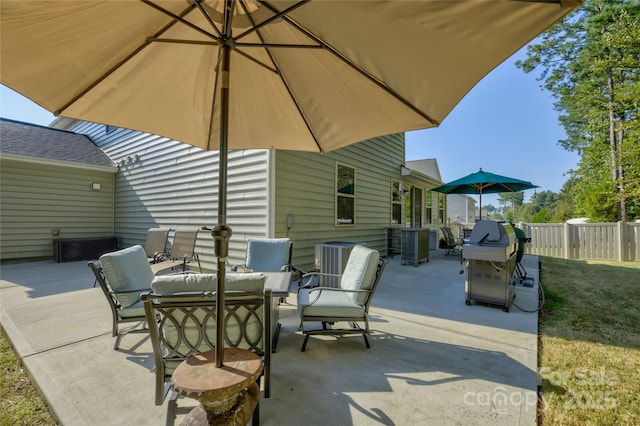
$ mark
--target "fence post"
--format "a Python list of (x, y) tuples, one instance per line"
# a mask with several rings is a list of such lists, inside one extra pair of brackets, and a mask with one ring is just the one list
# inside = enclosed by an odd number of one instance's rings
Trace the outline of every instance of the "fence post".
[(571, 233), (570, 224), (566, 222), (564, 224), (563, 234), (564, 256), (565, 259), (571, 259)]
[(626, 229), (625, 223), (622, 221), (617, 221), (617, 231), (616, 240), (618, 251), (618, 261), (625, 261), (629, 259), (627, 255), (626, 250), (627, 245), (625, 244), (627, 240)]

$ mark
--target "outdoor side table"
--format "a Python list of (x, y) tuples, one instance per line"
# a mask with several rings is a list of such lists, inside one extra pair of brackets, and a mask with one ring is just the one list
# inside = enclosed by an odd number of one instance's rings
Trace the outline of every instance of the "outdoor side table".
[(173, 374), (171, 381), (173, 388), (181, 395), (198, 400), (200, 404), (193, 409), (183, 421), (181, 425), (233, 425), (246, 424), (251, 418), (253, 412), (259, 401), (259, 388), (256, 382), (262, 371), (263, 366), (261, 358), (256, 354), (247, 350), (235, 348), (224, 348), (224, 366), (217, 368), (215, 364), (215, 349), (192, 356), (179, 364)]

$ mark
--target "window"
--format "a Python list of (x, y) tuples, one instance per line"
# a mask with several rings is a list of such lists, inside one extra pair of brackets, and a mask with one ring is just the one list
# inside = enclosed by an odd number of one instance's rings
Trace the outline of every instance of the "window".
[(402, 187), (400, 181), (392, 181), (391, 196), (391, 224), (398, 225), (402, 223)]
[(446, 195), (444, 194), (438, 194), (438, 204), (439, 222), (440, 224), (444, 224), (445, 212), (445, 205)]
[(339, 164), (337, 165), (336, 188), (336, 225), (351, 225), (355, 224), (355, 169), (344, 165)]
[(431, 191), (427, 191), (427, 195), (425, 198), (425, 223), (429, 224), (433, 223), (432, 218), (432, 210), (433, 194)]
[(414, 227), (421, 228), (422, 226), (422, 207), (423, 203), (422, 199), (424, 191), (420, 188), (414, 187), (412, 194), (413, 200), (412, 205), (414, 206), (412, 226)]

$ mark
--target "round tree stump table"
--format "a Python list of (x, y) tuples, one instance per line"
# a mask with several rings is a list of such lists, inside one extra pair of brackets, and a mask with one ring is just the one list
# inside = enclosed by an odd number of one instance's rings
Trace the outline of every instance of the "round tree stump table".
[(173, 373), (171, 381), (174, 388), (181, 395), (198, 400), (200, 404), (191, 411), (180, 425), (246, 425), (259, 401), (259, 388), (256, 382), (262, 371), (262, 360), (258, 355), (250, 351), (236, 348), (225, 348), (223, 367), (215, 367), (215, 349), (191, 357), (182, 362)]

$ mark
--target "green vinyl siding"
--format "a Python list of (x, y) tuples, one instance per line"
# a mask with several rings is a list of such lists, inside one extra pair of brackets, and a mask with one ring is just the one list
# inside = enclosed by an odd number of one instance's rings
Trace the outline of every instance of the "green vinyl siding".
[[(294, 214), (294, 224), (289, 233), (294, 243), (294, 263), (304, 267), (313, 267), (315, 244), (337, 240), (361, 242), (381, 251), (385, 249), (385, 227), (391, 222), (390, 179), (400, 179), (400, 166), (404, 161), (404, 134), (398, 134), (377, 138), (324, 154), (277, 150), (235, 150), (229, 152), (227, 208), (227, 222), (233, 233), (230, 241), (228, 265), (244, 263), (247, 239), (257, 237), (287, 237), (286, 214)], [(217, 220), (218, 152), (209, 152), (158, 136), (119, 129), (107, 134), (103, 125), (76, 122), (70, 130), (87, 135), (121, 168), (116, 178), (115, 201), (115, 231), (121, 246), (143, 243), (148, 227), (216, 226)], [(335, 225), (335, 184), (336, 162), (356, 169), (356, 225), (341, 227)], [(213, 251), (213, 240), (208, 232), (201, 232), (196, 246), (204, 269), (215, 270), (216, 261)]]
[[(103, 125), (77, 122), (71, 130), (88, 135), (117, 164), (121, 164), (116, 180), (115, 207), (116, 234), (121, 247), (144, 243), (148, 227), (169, 227), (173, 229), (184, 227), (213, 227), (217, 224), (219, 159), (217, 151), (207, 151), (159, 136), (119, 129), (107, 134)], [(246, 238), (267, 236), (268, 222), (268, 150), (238, 150), (229, 152), (227, 196), (227, 222), (233, 233), (230, 243), (228, 265), (243, 264), (246, 250)], [(195, 251), (199, 254), (203, 269), (211, 271), (216, 269), (213, 240), (209, 232), (200, 231)], [(172, 241), (173, 231), (168, 238)]]
[[(325, 154), (285, 151), (276, 151), (275, 228), (277, 236), (286, 236), (286, 218), (288, 214), (294, 215), (294, 225), (288, 233), (294, 242), (294, 263), (306, 270), (313, 268), (315, 244), (329, 241), (344, 241), (361, 242), (384, 253), (386, 249), (384, 228), (389, 225), (391, 216), (390, 185), (391, 179), (400, 179), (400, 166), (404, 160), (404, 134), (396, 134), (369, 140)], [(336, 162), (356, 169), (356, 224), (352, 226), (336, 226), (335, 221), (335, 178)]]
[[(105, 236), (113, 235), (113, 184), (114, 174), (110, 172), (12, 160), (2, 159), (0, 166), (1, 173), (0, 184), (0, 215), (1, 219), (0, 233), (0, 256), (1, 261), (35, 258), (51, 258), (53, 254), (52, 242), (54, 238), (75, 238)], [(92, 190), (90, 186), (91, 182), (100, 183), (100, 191)], [(59, 236), (52, 235), (54, 229), (59, 230)]]

